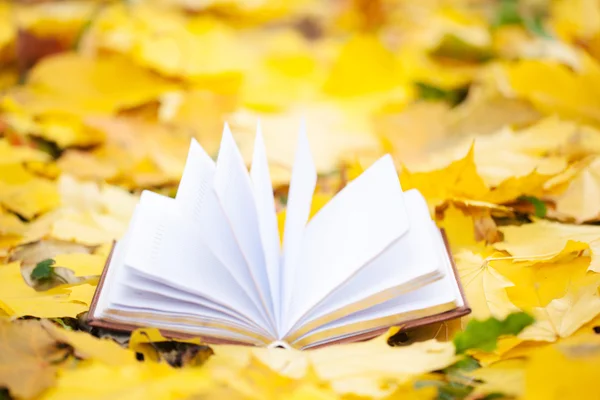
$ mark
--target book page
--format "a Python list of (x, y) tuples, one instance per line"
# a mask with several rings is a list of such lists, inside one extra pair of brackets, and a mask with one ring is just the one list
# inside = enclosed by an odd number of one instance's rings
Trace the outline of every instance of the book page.
[(251, 182), (249, 175), (241, 155), (235, 143), (228, 126), (226, 124), (218, 157), (214, 183), (216, 193), (240, 249), (249, 267), (252, 280), (258, 291), (264, 308), (267, 312), (270, 327), (275, 327), (275, 320), (272, 308), (272, 299), (267, 272), (265, 267), (266, 263), (259, 227), (258, 214)]
[(346, 315), (351, 312), (367, 308), (390, 299), (415, 286), (429, 283), (442, 277), (446, 268), (444, 261), (438, 256), (439, 238), (439, 230), (432, 232), (431, 227), (432, 222), (426, 201), (418, 191), (414, 189), (404, 192), (404, 196), (410, 228), (406, 234), (370, 262), (344, 284), (339, 287), (300, 321), (295, 328), (326, 317), (334, 313), (338, 315)]
[(280, 310), (280, 296), (279, 292), (280, 286), (280, 242), (274, 196), (264, 141), (260, 124), (258, 124), (254, 146), (254, 150), (252, 164), (250, 174), (252, 182), (254, 197), (256, 202), (261, 240), (265, 257), (267, 275), (269, 282), (270, 291), (272, 298), (272, 307), (275, 316), (279, 314)]
[(288, 196), (283, 242), (281, 287), (280, 297), (282, 304), (279, 316), (278, 332), (282, 333), (284, 319), (292, 299), (292, 293), (297, 272), (300, 267), (300, 255), (305, 227), (309, 218), (313, 195), (317, 181), (317, 171), (311, 154), (305, 126), (302, 125), (298, 138), (298, 142), (294, 162)]
[[(340, 337), (359, 333), (368, 327), (372, 330), (382, 327), (407, 322), (418, 317), (427, 316), (457, 308), (463, 305), (457, 280), (455, 276), (438, 228), (431, 222), (427, 224), (429, 228), (431, 237), (435, 239), (434, 247), (431, 251), (443, 266), (444, 277), (437, 281), (410, 292), (363, 310), (348, 315), (324, 325), (310, 332), (294, 342), (308, 341), (311, 336), (316, 337), (321, 336), (320, 341), (336, 340)], [(323, 335), (329, 335), (328, 339), (324, 340)]]
[(391, 156), (387, 155), (378, 160), (362, 174), (343, 189), (314, 216), (306, 228), (298, 257), (301, 267), (294, 271), (293, 290), (290, 304), (285, 314), (286, 322), (286, 333), (311, 309), (338, 287), (344, 283), (408, 231), (409, 223), (401, 187)]
[(180, 288), (243, 314), (259, 325), (268, 326), (267, 321), (258, 313), (251, 300), (235, 281), (227, 269), (202, 242), (195, 240), (193, 227), (186, 223), (186, 218), (179, 209), (173, 207), (175, 200), (150, 192), (144, 192), (139, 205), (140, 209), (135, 222), (131, 227), (130, 241), (125, 258), (125, 265), (175, 288)]
[[(182, 287), (176, 287), (157, 280), (151, 276), (144, 275), (133, 269), (125, 267), (125, 273), (116, 284), (118, 294), (114, 296), (113, 305), (159, 309), (166, 309), (181, 313), (185, 312), (206, 317), (217, 318), (234, 323), (243, 324), (248, 329), (269, 336), (273, 335), (254, 321), (237, 310), (230, 308), (188, 291)], [(181, 307), (176, 305), (181, 302)]]
[(259, 293), (250, 272), (250, 268), (245, 259), (222, 208), (213, 186), (216, 172), (216, 166), (214, 162), (195, 139), (192, 140), (184, 170), (179, 186), (176, 200), (188, 218), (190, 226), (197, 231), (192, 236), (206, 245), (214, 255), (229, 271), (237, 283), (251, 299), (256, 309), (266, 319), (268, 314), (263, 306)]

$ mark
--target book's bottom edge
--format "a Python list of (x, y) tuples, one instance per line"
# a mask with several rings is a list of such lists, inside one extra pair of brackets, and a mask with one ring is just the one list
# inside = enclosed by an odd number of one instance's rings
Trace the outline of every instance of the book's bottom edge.
[[(213, 336), (199, 335), (161, 328), (157, 328), (163, 337), (176, 340), (180, 339), (201, 338), (204, 343), (209, 344), (227, 344), (251, 346), (257, 346), (250, 343), (217, 337)], [(130, 324), (105, 320), (101, 318), (88, 318), (87, 324), (92, 327), (108, 330), (126, 333), (130, 333), (137, 329), (144, 328), (153, 328), (152, 326), (146, 325)]]
[[(306, 346), (300, 350), (312, 350), (336, 344), (341, 344), (366, 341), (374, 338), (386, 333), (390, 328), (399, 327), (400, 331), (404, 331), (432, 324), (460, 318), (471, 313), (470, 307), (460, 307), (445, 312), (419, 318), (402, 324), (386, 326), (373, 330), (311, 346)], [(246, 342), (206, 335), (199, 335), (161, 328), (157, 328), (165, 338), (174, 339), (187, 339), (195, 337), (199, 337), (205, 344), (224, 345), (237, 345), (259, 347), (258, 345)], [(149, 326), (109, 321), (99, 318), (88, 318), (87, 322), (90, 326), (103, 329), (121, 332), (131, 332), (140, 328), (149, 328)]]
[(316, 349), (335, 344), (340, 344), (358, 342), (369, 340), (382, 335), (388, 332), (390, 328), (396, 327), (400, 328), (399, 332), (432, 324), (439, 323), (460, 318), (471, 313), (471, 309), (468, 307), (460, 307), (440, 313), (427, 316), (403, 323), (386, 326), (369, 331), (356, 335), (311, 346), (306, 346), (307, 351), (308, 350)]

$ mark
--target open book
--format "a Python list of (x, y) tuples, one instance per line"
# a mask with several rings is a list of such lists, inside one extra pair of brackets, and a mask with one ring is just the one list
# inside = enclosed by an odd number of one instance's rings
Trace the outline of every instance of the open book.
[(227, 126), (225, 126), (217, 161), (213, 161), (196, 140), (192, 140), (184, 170), (175, 199), (144, 190), (131, 219), (128, 231), (114, 246), (98, 286), (88, 317), (91, 325), (124, 330), (153, 326), (172, 336), (198, 335), (208, 342), (235, 343), (263, 346), (275, 344), (303, 349), (372, 337), (395, 325), (415, 326), (459, 317), (469, 312), (445, 237), (431, 218), (425, 200), (416, 189), (403, 192), (391, 156), (385, 155), (344, 188), (309, 221), (309, 216), (317, 175), (304, 129), (300, 132), (292, 171), (283, 238), (280, 242), (273, 192), (264, 142), (258, 127), (250, 173)]

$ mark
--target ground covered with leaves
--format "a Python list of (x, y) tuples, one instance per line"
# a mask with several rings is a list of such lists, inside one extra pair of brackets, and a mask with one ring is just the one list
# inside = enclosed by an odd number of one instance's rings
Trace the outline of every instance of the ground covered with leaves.
[[(449, 0), (243, 1), (230, 0), (66, 1), (0, 1), (0, 399), (323, 399), (404, 398), (409, 399), (600, 398), (600, 122), (600, 3), (588, 0), (486, 1)], [(200, 338), (181, 342), (165, 339), (156, 329), (138, 329), (130, 335), (88, 327), (84, 319), (113, 240), (123, 234), (140, 191), (147, 189), (174, 195), (192, 136), (215, 155), (225, 120), (229, 123), (246, 160), (250, 161), (256, 121), (262, 122), (282, 228), (295, 137), (303, 115), (320, 176), (313, 202), (313, 213), (382, 154), (392, 153), (404, 189), (419, 188), (438, 224), (446, 230), (472, 313), (463, 319), (406, 331), (396, 328), (371, 341), (304, 351), (204, 344)]]

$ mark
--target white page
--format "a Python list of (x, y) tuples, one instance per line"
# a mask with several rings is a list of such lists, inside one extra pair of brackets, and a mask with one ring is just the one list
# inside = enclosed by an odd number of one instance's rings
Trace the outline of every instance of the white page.
[(265, 266), (265, 256), (260, 235), (257, 210), (250, 178), (242, 157), (235, 143), (227, 124), (224, 130), (218, 157), (214, 185), (217, 196), (239, 246), (250, 269), (251, 275), (258, 291), (264, 308), (269, 318), (269, 324), (275, 331), (275, 318), (271, 308), (272, 300), (267, 272)]
[(114, 296), (114, 289), (124, 267), (124, 261), (125, 251), (128, 245), (128, 239), (130, 236), (131, 225), (136, 218), (137, 206), (132, 215), (128, 229), (121, 239), (115, 243), (104, 282), (93, 316), (97, 318), (101, 318), (104, 312), (110, 305), (111, 300)]
[(204, 243), (229, 271), (237, 283), (251, 299), (256, 309), (264, 319), (268, 318), (267, 311), (262, 305), (260, 295), (253, 281), (249, 267), (242, 253), (213, 187), (216, 170), (216, 166), (214, 162), (195, 139), (192, 139), (184, 171), (179, 186), (176, 198), (198, 233), (193, 235), (200, 241)]
[(165, 313), (171, 316), (184, 315), (188, 315), (200, 318), (222, 322), (230, 325), (235, 326), (251, 331), (256, 328), (238, 319), (222, 313), (218, 312), (213, 309), (201, 306), (196, 303), (190, 303), (183, 301), (157, 295), (147, 292), (141, 292), (128, 289), (118, 299), (113, 302), (113, 309), (134, 312), (138, 312), (153, 313), (151, 312)]
[(250, 299), (235, 281), (227, 269), (204, 244), (194, 240), (192, 229), (178, 209), (172, 208), (175, 200), (150, 192), (144, 192), (140, 201), (138, 217), (131, 228), (130, 244), (125, 259), (125, 264), (143, 274), (152, 276), (163, 281), (169, 285), (180, 287), (234, 310), (259, 323), (268, 323), (257, 312)]
[[(358, 302), (367, 303), (369, 298), (382, 302), (396, 296), (395, 287), (399, 290), (408, 283), (417, 280), (421, 283), (440, 278), (446, 269), (444, 261), (438, 255), (438, 250), (439, 231), (432, 232), (431, 227), (432, 222), (426, 202), (418, 190), (413, 189), (404, 192), (404, 196), (410, 228), (408, 232), (363, 268), (347, 282), (325, 299), (300, 322), (295, 328)], [(374, 304), (362, 306), (366, 308)]]
[(284, 327), (285, 314), (292, 299), (293, 288), (296, 283), (295, 278), (299, 266), (301, 249), (304, 231), (310, 215), (312, 200), (317, 181), (317, 171), (311, 153), (304, 123), (300, 130), (289, 189), (284, 230), (280, 297), (282, 304), (278, 320), (278, 332), (282, 334)]
[(320, 301), (350, 278), (408, 231), (409, 223), (400, 184), (391, 156), (385, 155), (377, 161), (362, 174), (343, 189), (314, 216), (306, 228), (299, 257), (301, 268), (296, 269), (292, 297), (285, 315), (285, 333), (289, 332), (290, 328)]
[[(442, 241), (439, 231), (432, 220), (428, 225), (430, 231), (436, 242), (435, 247), (431, 251), (443, 266), (444, 270), (444, 278), (411, 292), (401, 295), (372, 307), (349, 315), (325, 325), (305, 335), (304, 337), (329, 329), (353, 324), (357, 324), (368, 321), (397, 315), (399, 320), (404, 317), (401, 314), (413, 311), (430, 308), (446, 303), (453, 302), (456, 307), (461, 307), (463, 303), (458, 286), (458, 282), (455, 276)], [(330, 338), (332, 340), (338, 340), (339, 336)]]
[(264, 335), (270, 336), (274, 335), (251, 319), (235, 310), (212, 301), (196, 294), (191, 293), (182, 287), (176, 287), (172, 282), (170, 286), (162, 282), (155, 281), (152, 276), (146, 276), (126, 266), (124, 275), (116, 284), (115, 294), (112, 296), (114, 305), (119, 304), (139, 307), (148, 305), (144, 299), (151, 299), (153, 305), (157, 299), (165, 299), (164, 308), (173, 311), (183, 311), (177, 305), (178, 303), (187, 304), (194, 304), (196, 315), (205, 315), (205, 310), (211, 310), (206, 316), (220, 315), (222, 318), (243, 323), (251, 329)]
[(265, 257), (266, 268), (272, 299), (272, 307), (275, 316), (280, 314), (280, 297), (279, 293), (280, 285), (280, 240), (279, 236), (273, 189), (270, 176), (267, 156), (260, 124), (258, 124), (254, 146), (254, 150), (252, 164), (250, 174), (253, 186), (254, 197), (256, 202), (261, 240)]

